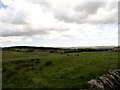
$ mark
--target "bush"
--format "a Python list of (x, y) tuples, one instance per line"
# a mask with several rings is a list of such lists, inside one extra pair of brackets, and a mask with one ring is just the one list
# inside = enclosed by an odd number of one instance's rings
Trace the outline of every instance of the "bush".
[(64, 54), (64, 52), (61, 52), (61, 54)]
[(44, 66), (48, 66), (52, 65), (52, 61), (46, 61), (44, 65)]
[(34, 61), (34, 59), (31, 59), (31, 61)]
[(68, 53), (67, 56), (70, 56)]
[(76, 54), (76, 56), (79, 56), (79, 54)]
[(36, 60), (39, 61), (41, 59), (37, 58)]
[(36, 61), (35, 63), (40, 63), (40, 61)]

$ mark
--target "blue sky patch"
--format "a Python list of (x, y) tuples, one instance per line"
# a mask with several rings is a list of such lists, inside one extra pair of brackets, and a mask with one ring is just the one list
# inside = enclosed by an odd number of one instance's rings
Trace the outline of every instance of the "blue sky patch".
[(4, 4), (4, 3), (0, 1), (0, 10), (2, 8), (6, 9), (8, 6)]

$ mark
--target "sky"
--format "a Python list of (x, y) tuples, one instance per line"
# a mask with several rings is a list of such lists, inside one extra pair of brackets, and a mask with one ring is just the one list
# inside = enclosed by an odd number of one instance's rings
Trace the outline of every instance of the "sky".
[(91, 46), (114, 46), (118, 45), (118, 1), (116, 0), (104, 0), (100, 2), (97, 2), (97, 0), (86, 1), (84, 0), (0, 0), (0, 45), (1, 47), (16, 46), (35, 46), (56, 47), (70, 47)]

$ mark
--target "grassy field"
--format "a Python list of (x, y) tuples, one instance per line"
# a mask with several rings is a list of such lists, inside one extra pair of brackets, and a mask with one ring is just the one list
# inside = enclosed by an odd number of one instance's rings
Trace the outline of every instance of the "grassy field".
[(117, 65), (118, 61), (118, 59), (117, 52), (100, 51), (96, 52), (89, 52), (69, 53), (65, 54), (57, 53), (52, 53), (39, 51), (29, 52), (23, 52), (7, 51), (3, 51), (3, 88), (13, 87), (14, 88), (23, 88), (21, 87), (30, 88), (81, 88), (84, 83), (93, 78), (100, 76), (105, 73), (109, 70), (111, 69), (115, 69)]

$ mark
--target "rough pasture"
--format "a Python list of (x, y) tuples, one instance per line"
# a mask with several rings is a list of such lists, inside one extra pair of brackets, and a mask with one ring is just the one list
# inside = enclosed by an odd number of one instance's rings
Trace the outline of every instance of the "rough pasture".
[(100, 52), (95, 51), (91, 52), (78, 52), (62, 53), (56, 52), (52, 53), (48, 51), (44, 52), (39, 50), (34, 50), (34, 52), (30, 52), (28, 53), (24, 52), (10, 51), (3, 51), (3, 88), (9, 88), (11, 87), (16, 88), (16, 87), (37, 88), (81, 88), (83, 84), (92, 79), (102, 75), (108, 71), (108, 70), (113, 69), (117, 67), (118, 60), (118, 56), (117, 52), (99, 51)]

